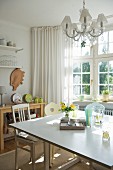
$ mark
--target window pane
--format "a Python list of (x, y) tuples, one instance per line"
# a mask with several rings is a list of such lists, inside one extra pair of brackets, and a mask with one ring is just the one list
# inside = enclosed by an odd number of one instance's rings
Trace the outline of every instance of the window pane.
[(109, 53), (113, 53), (113, 43), (109, 43)]
[(73, 71), (74, 73), (79, 72), (81, 72), (81, 64), (79, 63), (74, 63), (73, 66)]
[(108, 74), (107, 73), (105, 74), (99, 74), (99, 84), (108, 84)]
[(75, 63), (76, 61), (75, 59), (73, 66), (73, 88), (74, 92), (73, 93), (74, 96), (82, 94), (86, 94), (89, 95), (90, 93), (90, 63), (88, 62)]
[(109, 84), (113, 84), (113, 73), (110, 73), (109, 76)]
[(81, 82), (81, 75), (80, 74), (76, 75), (78, 74), (74, 75), (73, 76), (73, 84), (80, 84)]
[(113, 61), (110, 61), (109, 64), (109, 71), (112, 72), (113, 72)]
[(73, 88), (73, 94), (75, 99), (76, 95), (80, 95), (81, 93), (81, 86), (79, 85), (80, 86), (74, 85)]
[(90, 95), (90, 85), (86, 85), (82, 86), (82, 94), (85, 94)]
[(82, 77), (82, 84), (89, 84), (90, 82), (90, 74), (83, 74)]
[(99, 72), (107, 72), (108, 70), (108, 62), (100, 62), (99, 65)]
[(90, 65), (87, 61), (87, 63), (83, 63), (82, 66), (82, 72), (90, 72)]
[(109, 34), (109, 42), (113, 42), (113, 31), (110, 31)]
[(107, 85), (105, 86), (99, 86), (99, 94), (102, 94), (102, 91), (109, 88), (108, 87)]
[(86, 45), (89, 46), (90, 46), (91, 43), (89, 39), (87, 37), (86, 40)]
[(75, 47), (72, 52), (73, 56), (81, 56), (81, 47)]
[(113, 96), (113, 86), (111, 86), (113, 85), (109, 86), (109, 90)]
[[(99, 72), (100, 70), (99, 75), (99, 87), (98, 85), (99, 89), (99, 94), (101, 94), (103, 90), (109, 89), (107, 90), (112, 91), (113, 91), (113, 59), (112, 61), (102, 62), (99, 63)], [(111, 96), (111, 93), (110, 94)]]
[(74, 47), (72, 50), (72, 53), (73, 57), (81, 55), (81, 51), (78, 47)]
[(102, 44), (98, 46), (98, 54), (107, 54), (108, 50), (108, 44)]
[(90, 46), (86, 46), (82, 48), (82, 56), (89, 56), (90, 54)]
[(99, 38), (98, 41), (99, 39), (99, 44), (106, 43), (108, 43), (108, 32), (104, 32)]

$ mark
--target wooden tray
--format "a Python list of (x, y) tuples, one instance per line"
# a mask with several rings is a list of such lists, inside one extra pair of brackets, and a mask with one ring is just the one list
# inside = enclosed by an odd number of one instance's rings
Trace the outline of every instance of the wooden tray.
[(77, 123), (73, 126), (74, 125), (69, 125), (66, 121), (66, 123), (61, 121), (60, 124), (60, 130), (84, 130), (85, 128), (85, 127), (84, 123)]

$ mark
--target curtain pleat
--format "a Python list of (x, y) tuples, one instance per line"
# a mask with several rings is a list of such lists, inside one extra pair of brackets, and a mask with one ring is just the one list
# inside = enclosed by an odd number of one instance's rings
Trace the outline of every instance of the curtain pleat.
[(52, 101), (56, 103), (61, 103), (59, 102), (63, 100), (63, 93), (64, 87), (63, 89), (64, 75), (64, 66), (63, 57), (62, 38), (62, 31), (60, 26), (56, 26), (58, 27), (46, 27), (36, 28), (32, 28), (32, 92), (33, 96), (36, 96), (41, 97), (48, 103)]

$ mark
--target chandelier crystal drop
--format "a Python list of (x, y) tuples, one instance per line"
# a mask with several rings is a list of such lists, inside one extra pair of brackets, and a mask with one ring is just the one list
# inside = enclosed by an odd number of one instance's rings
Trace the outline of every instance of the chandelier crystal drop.
[(104, 31), (105, 27), (104, 27), (107, 22), (107, 20), (105, 16), (103, 15), (105, 14), (99, 14), (97, 19), (96, 20), (92, 20), (92, 18), (88, 10), (88, 9), (85, 8), (85, 0), (83, 0), (83, 9), (80, 10), (80, 17), (78, 25), (77, 23), (72, 23), (71, 20), (70, 16), (65, 16), (64, 20), (62, 21), (62, 25), (61, 23), (64, 32), (67, 36), (68, 37), (74, 40), (75, 41), (79, 41), (79, 40), (81, 37), (84, 42), (85, 38), (87, 38), (92, 42), (94, 42), (98, 36), (99, 37)]

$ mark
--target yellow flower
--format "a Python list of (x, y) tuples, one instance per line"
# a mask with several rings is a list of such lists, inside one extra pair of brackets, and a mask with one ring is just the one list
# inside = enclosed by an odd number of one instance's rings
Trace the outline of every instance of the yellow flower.
[(63, 105), (62, 103), (61, 108), (63, 111), (66, 107), (66, 105), (64, 104)]
[(60, 102), (61, 107), (62, 105), (66, 105), (64, 104), (66, 103)]
[(69, 106), (73, 109), (75, 109), (77, 107), (73, 104), (72, 104)]
[(77, 107), (73, 104), (72, 104), (69, 106), (68, 107), (65, 103), (61, 102), (60, 103), (60, 107), (59, 111), (66, 112), (75, 111), (73, 110)]

